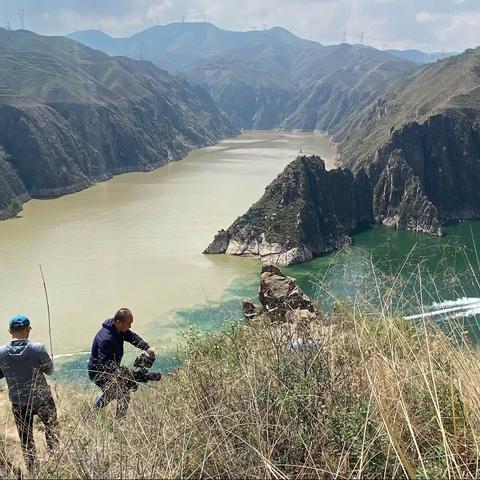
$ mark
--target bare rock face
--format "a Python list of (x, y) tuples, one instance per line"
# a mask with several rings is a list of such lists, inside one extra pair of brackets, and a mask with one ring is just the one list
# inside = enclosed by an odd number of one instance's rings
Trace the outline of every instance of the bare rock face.
[(376, 221), (396, 228), (412, 230), (441, 236), (443, 223), (451, 220), (480, 218), (480, 170), (478, 166), (480, 150), (480, 137), (476, 117), (470, 112), (450, 111), (432, 116), (422, 124), (414, 122), (405, 125), (393, 133), (388, 142), (378, 151), (376, 162), (370, 166), (372, 182), (375, 182), (373, 197), (373, 210)]
[(362, 173), (356, 176), (348, 170), (340, 169), (326, 171), (324, 162), (317, 156), (299, 156), (267, 187), (264, 195), (247, 213), (237, 219), (229, 229), (220, 231), (205, 252), (258, 257), (264, 262), (274, 263), (281, 266), (305, 262), (323, 253), (342, 248), (351, 244), (350, 235), (360, 223), (373, 221), (371, 206), (371, 191), (368, 177)]
[(404, 229), (436, 235), (442, 235), (441, 221), (438, 209), (429, 198), (425, 191), (421, 181), (407, 162), (401, 150), (395, 150), (390, 156), (387, 164), (381, 174), (373, 192), (373, 210), (376, 221), (390, 227), (398, 229)]
[(249, 299), (245, 299), (242, 303), (242, 308), (245, 318), (249, 320), (257, 316), (258, 314), (257, 309), (254, 303)]
[(203, 254), (216, 254), (225, 253), (229, 245), (229, 236), (227, 232), (222, 228), (216, 235), (210, 245), (204, 250)]
[(267, 313), (271, 313), (283, 317), (290, 311), (295, 310), (306, 310), (310, 312), (315, 312), (313, 304), (309, 297), (296, 284), (294, 279), (283, 274), (278, 267), (272, 264), (267, 264), (263, 266), (260, 280), (259, 300)]
[(122, 57), (110, 57), (96, 50), (92, 50), (66, 38), (41, 36), (25, 30), (11, 31), (0, 29), (0, 165), (0, 219), (15, 215), (21, 208), (21, 203), (31, 198), (54, 197), (75, 192), (118, 174), (131, 171), (147, 171), (184, 157), (191, 149), (212, 144), (224, 137), (238, 132), (205, 91), (194, 87), (147, 62), (139, 62)]
[(399, 82), (384, 83), (384, 92), (365, 109), (353, 111), (334, 132), (343, 164), (356, 172), (362, 169), (367, 172), (373, 187), (373, 211), (376, 222), (397, 228), (406, 229), (437, 235), (442, 234), (442, 225), (450, 221), (480, 218), (480, 120), (479, 90), (480, 86), (480, 48), (467, 50), (462, 54), (420, 68)]

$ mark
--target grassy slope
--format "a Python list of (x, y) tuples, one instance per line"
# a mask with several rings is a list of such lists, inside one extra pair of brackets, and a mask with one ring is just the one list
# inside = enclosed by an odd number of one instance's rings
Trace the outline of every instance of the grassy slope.
[(94, 104), (117, 103), (127, 99), (141, 98), (161, 93), (168, 93), (170, 88), (176, 88), (177, 80), (158, 68), (143, 62), (134, 62), (128, 59), (110, 57), (103, 53), (96, 51), (63, 37), (45, 37), (26, 31), (9, 31), (0, 29), (0, 56), (2, 60), (2, 87), (10, 90), (24, 99), (40, 103), (52, 103), (61, 102)]
[[(414, 325), (403, 320), (383, 316), (380, 312), (372, 319), (338, 305), (332, 318), (319, 316), (314, 322), (277, 325), (261, 318), (209, 339), (190, 333), (188, 358), (180, 370), (153, 388), (144, 388), (136, 394), (127, 420), (117, 425), (109, 410), (85, 422), (80, 420), (92, 403), (93, 393), (63, 388), (59, 402), (62, 422), (62, 445), (56, 455), (45, 461), (38, 476), (54, 478), (119, 478), (238, 477), (277, 478), (296, 477), (322, 478), (415, 476), (424, 477), (478, 477), (480, 420), (478, 381), (480, 359), (478, 351), (465, 344), (460, 348), (429, 324)], [(19, 455), (10, 416), (7, 422), (7, 456)], [(292, 349), (288, 347), (290, 340), (299, 338), (313, 339), (315, 343), (309, 348)]]

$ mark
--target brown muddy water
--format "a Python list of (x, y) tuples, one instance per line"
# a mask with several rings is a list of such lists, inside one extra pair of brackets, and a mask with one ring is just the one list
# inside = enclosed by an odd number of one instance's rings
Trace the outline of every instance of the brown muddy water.
[(265, 188), (301, 150), (306, 154), (318, 153), (332, 168), (335, 151), (328, 138), (320, 133), (244, 132), (240, 137), (225, 140), (214, 146), (193, 151), (188, 157), (152, 172), (125, 174), (78, 193), (51, 200), (32, 200), (25, 205), (20, 217), (0, 222), (0, 342), (8, 341), (7, 324), (9, 316), (22, 312), (32, 319), (32, 339), (48, 343), (47, 314), (38, 264), (42, 264), (50, 297), (54, 351), (61, 355), (87, 350), (102, 320), (122, 306), (131, 307), (135, 317), (133, 329), (148, 339), (154, 338), (158, 352), (170, 351), (178, 341), (179, 328), (175, 313), (220, 300), (235, 281), (255, 278), (260, 264), (255, 260), (225, 256), (206, 256), (201, 254), (219, 228), (226, 228), (261, 196)]

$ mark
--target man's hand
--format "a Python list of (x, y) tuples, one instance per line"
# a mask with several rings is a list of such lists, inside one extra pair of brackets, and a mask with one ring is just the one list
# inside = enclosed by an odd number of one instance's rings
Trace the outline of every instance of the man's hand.
[(153, 348), (151, 347), (149, 347), (146, 351), (151, 358), (155, 358), (155, 353)]

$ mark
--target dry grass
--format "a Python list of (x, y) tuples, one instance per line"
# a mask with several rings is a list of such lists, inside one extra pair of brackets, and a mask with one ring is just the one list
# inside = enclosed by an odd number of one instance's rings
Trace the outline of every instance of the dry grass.
[[(397, 305), (404, 306), (395, 293), (405, 291), (398, 274), (389, 280), (377, 278), (374, 269), (370, 290), (376, 290), (379, 301), (371, 302), (371, 292), (348, 303), (335, 303), (333, 314), (287, 323), (277, 323), (264, 316), (213, 336), (194, 330), (188, 331), (186, 356), (181, 368), (158, 384), (141, 388), (134, 396), (129, 414), (123, 422), (116, 422), (111, 407), (93, 416), (90, 411), (96, 392), (60, 385), (58, 402), (61, 420), (61, 446), (50, 459), (43, 454), (39, 478), (291, 478), (480, 478), (480, 352), (477, 345), (469, 341), (461, 323), (453, 320), (442, 331), (433, 320), (408, 321), (396, 315)], [(11, 417), (6, 413), (3, 457), (21, 465), (20, 450)], [(420, 287), (417, 302), (420, 310), (424, 302)], [(416, 283), (422, 284), (419, 270)]]
[[(136, 394), (128, 417), (121, 423), (115, 423), (111, 409), (85, 420), (80, 420), (92, 405), (93, 393), (63, 388), (59, 402), (62, 421), (62, 446), (52, 458), (44, 461), (38, 476), (44, 478), (145, 478), (213, 477), (308, 478), (392, 477), (479, 478), (480, 393), (479, 389), (480, 359), (477, 349), (465, 342), (460, 345), (425, 321), (417, 325), (401, 319), (364, 316), (356, 310), (337, 305), (335, 315), (304, 323), (276, 325), (263, 317), (207, 340), (199, 332), (189, 334), (189, 355), (181, 370), (153, 388), (144, 388)], [(299, 338), (313, 340), (298, 348), (291, 348), (291, 341)]]

